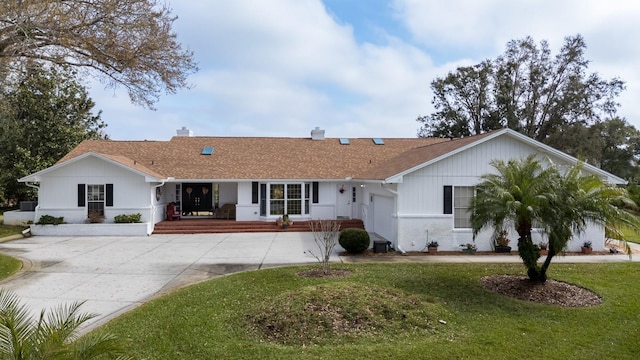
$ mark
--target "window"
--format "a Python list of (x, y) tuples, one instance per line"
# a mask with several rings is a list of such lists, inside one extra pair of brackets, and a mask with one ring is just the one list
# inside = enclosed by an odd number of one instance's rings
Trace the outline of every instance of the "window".
[(265, 188), (268, 186), (268, 191), (269, 197), (268, 201), (269, 205), (269, 213), (266, 215), (282, 215), (286, 214), (293, 215), (301, 215), (309, 213), (310, 184), (304, 183), (289, 183), (287, 184), (268, 184)]
[(474, 187), (454, 187), (454, 228), (471, 228), (471, 224), (470, 220), (471, 214), (469, 211), (471, 205), (471, 201), (474, 196)]
[(104, 215), (105, 197), (105, 185), (87, 185), (87, 197), (88, 213), (92, 213), (96, 212), (100, 214), (100, 215)]

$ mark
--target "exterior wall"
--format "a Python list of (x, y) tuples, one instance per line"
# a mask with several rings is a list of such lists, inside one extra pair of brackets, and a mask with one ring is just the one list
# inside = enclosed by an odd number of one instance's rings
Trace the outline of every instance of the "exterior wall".
[(26, 225), (27, 223), (35, 221), (35, 211), (26, 211), (15, 210), (4, 212), (4, 218), (3, 223), (6, 225)]
[[(252, 204), (252, 182), (241, 182), (237, 184), (237, 193), (236, 220), (241, 221), (256, 221), (260, 220), (260, 209), (259, 204)], [(221, 200), (219, 204), (223, 204)]]
[(151, 234), (153, 230), (151, 223), (137, 223), (133, 224), (72, 224), (50, 225), (31, 225), (31, 234), (39, 236), (97, 236), (147, 236)]
[(113, 207), (105, 207), (105, 222), (113, 222), (113, 217), (120, 214), (142, 213), (142, 222), (156, 222), (163, 219), (157, 219), (156, 207), (159, 209), (158, 213), (163, 214), (163, 205), (157, 201), (157, 207), (152, 206), (152, 196), (155, 200), (155, 188), (149, 183), (142, 176), (97, 158), (88, 157), (43, 175), (38, 196), (38, 205), (35, 216), (36, 221), (43, 215), (64, 216), (66, 223), (84, 223), (87, 218), (87, 207), (77, 207), (77, 184), (113, 184)]
[[(351, 184), (344, 183), (345, 193), (339, 194), (337, 190), (340, 184), (333, 182), (319, 182), (318, 195), (318, 203), (313, 203), (311, 199), (309, 215), (301, 217), (307, 219), (335, 219), (337, 215), (336, 207), (338, 195), (351, 197)], [(237, 183), (237, 207), (236, 220), (243, 221), (275, 220), (276, 217), (265, 218), (260, 216), (260, 208), (259, 204), (252, 204), (252, 183), (249, 181)], [(220, 204), (224, 203), (221, 199)], [(221, 187), (221, 195), (223, 191)]]
[(336, 215), (337, 185), (333, 182), (319, 182), (318, 187), (318, 203), (310, 203), (310, 217), (313, 219), (335, 219), (337, 215)]
[[(495, 171), (489, 162), (494, 159), (508, 160), (525, 158), (538, 150), (508, 136), (502, 136), (478, 145), (469, 150), (451, 156), (443, 160), (404, 176), (402, 183), (398, 184), (397, 213), (397, 238), (392, 240), (404, 251), (422, 251), (430, 241), (437, 241), (442, 251), (459, 251), (462, 245), (474, 242), (471, 229), (454, 229), (453, 214), (443, 214), (444, 193), (442, 188), (447, 185), (454, 186), (473, 186), (479, 182), (481, 175)], [(597, 227), (590, 227), (581, 237), (592, 239), (594, 250), (602, 250), (604, 246), (604, 232)], [(475, 243), (480, 251), (492, 251), (493, 229), (486, 229), (476, 236)], [(576, 237), (569, 246), (569, 251), (579, 251), (582, 242), (581, 238)], [(507, 229), (511, 240), (510, 246), (517, 249), (517, 233), (512, 229)], [(534, 243), (542, 241), (545, 237), (540, 233), (533, 233)], [(538, 154), (541, 161), (545, 162), (549, 154)], [(553, 157), (554, 164), (562, 165), (567, 163)]]

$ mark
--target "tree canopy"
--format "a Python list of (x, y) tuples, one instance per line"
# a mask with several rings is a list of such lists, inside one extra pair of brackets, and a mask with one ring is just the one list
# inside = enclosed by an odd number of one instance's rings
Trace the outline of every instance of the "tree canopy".
[(93, 114), (94, 102), (90, 99), (85, 88), (77, 83), (74, 69), (63, 68), (47, 70), (39, 66), (34, 66), (14, 83), (4, 89), (0, 94), (0, 169), (0, 192), (11, 204), (30, 197), (29, 188), (17, 182), (19, 178), (53, 165), (83, 140), (107, 137), (102, 133), (106, 125), (100, 120), (100, 113)]
[(172, 93), (187, 86), (186, 76), (197, 70), (192, 52), (183, 49), (172, 29), (172, 24), (176, 19), (168, 6), (157, 0), (16, 0), (0, 2), (0, 82), (22, 73), (34, 61), (44, 63), (51, 67), (73, 67), (84, 70), (95, 76), (108, 87), (125, 86), (133, 103), (145, 106), (152, 107), (162, 92)]
[[(431, 114), (416, 119), (421, 125), (417, 136), (450, 137), (460, 137), (474, 135), (501, 128), (511, 128), (535, 139), (623, 177), (636, 176), (634, 170), (639, 155), (636, 130), (616, 115), (619, 105), (615, 100), (624, 89), (624, 82), (618, 78), (604, 79), (596, 73), (588, 73), (589, 61), (585, 59), (586, 43), (581, 35), (567, 37), (558, 53), (554, 57), (547, 42), (542, 40), (538, 45), (531, 37), (508, 42), (504, 53), (493, 60), (486, 60), (476, 65), (457, 68), (442, 78), (437, 78), (430, 83), (434, 94), (432, 102), (436, 111)], [(615, 153), (615, 159), (610, 157)]]

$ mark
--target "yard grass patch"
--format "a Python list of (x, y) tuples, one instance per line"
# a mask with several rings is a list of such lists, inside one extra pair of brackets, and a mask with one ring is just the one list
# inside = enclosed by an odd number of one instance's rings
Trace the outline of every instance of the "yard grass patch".
[[(639, 263), (593, 264), (552, 264), (550, 278), (580, 285), (597, 293), (604, 299), (602, 304), (586, 308), (567, 308), (515, 300), (486, 290), (480, 283), (481, 277), (496, 274), (524, 274), (522, 264), (404, 264), (339, 265), (353, 274), (340, 278), (305, 278), (296, 274), (307, 267), (288, 267), (235, 274), (192, 286), (164, 296), (110, 322), (105, 328), (119, 337), (130, 339), (135, 358), (172, 359), (210, 359), (214, 358), (237, 359), (258, 358), (281, 359), (348, 359), (377, 358), (500, 359), (523, 358), (569, 359), (600, 358), (635, 359), (639, 350), (637, 340), (640, 336), (640, 304), (635, 293), (640, 286)], [(275, 341), (256, 331), (253, 325), (262, 312), (280, 312), (276, 318), (300, 331), (306, 331), (300, 323), (318, 312), (306, 312), (323, 303), (328, 311), (343, 311), (345, 315), (336, 317), (373, 319), (389, 328), (348, 333), (335, 332), (335, 326), (315, 325), (321, 328), (313, 341)]]
[(8, 277), (18, 271), (22, 266), (22, 262), (15, 258), (2, 254), (0, 254), (0, 280), (4, 279)]

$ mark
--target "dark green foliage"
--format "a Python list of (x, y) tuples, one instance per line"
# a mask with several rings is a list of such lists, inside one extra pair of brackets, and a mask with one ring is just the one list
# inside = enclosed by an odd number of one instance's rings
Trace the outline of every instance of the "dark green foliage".
[[(472, 200), (471, 213), (471, 223), (475, 235), (484, 228), (491, 227), (498, 233), (506, 222), (512, 222), (519, 236), (518, 250), (531, 280), (545, 282), (546, 273), (552, 259), (566, 248), (573, 235), (584, 231), (590, 223), (602, 225), (609, 234), (621, 236), (620, 228), (628, 227), (638, 230), (640, 226), (639, 219), (626, 209), (637, 208), (625, 189), (611, 185), (597, 176), (583, 173), (584, 166), (581, 162), (562, 172), (554, 165), (544, 168), (533, 154), (524, 160), (511, 160), (507, 162), (495, 160), (491, 162), (497, 172), (481, 176), (482, 182), (476, 186), (477, 196)], [(539, 224), (549, 236), (549, 252), (543, 264), (538, 266), (539, 248), (531, 241), (531, 232), (534, 222)]]
[(495, 129), (510, 128), (626, 179), (639, 176), (636, 163), (640, 157), (640, 133), (623, 119), (615, 117), (618, 106), (616, 99), (624, 88), (624, 82), (617, 78), (603, 79), (596, 73), (588, 73), (589, 60), (585, 59), (586, 44), (581, 35), (567, 37), (560, 51), (553, 57), (548, 42), (542, 41), (538, 44), (530, 37), (510, 41), (506, 46), (505, 53), (492, 60), (487, 60), (472, 66), (460, 67), (441, 78), (437, 78), (431, 82), (435, 112), (427, 116), (421, 116), (416, 119), (421, 125), (417, 136), (426, 137), (460, 137), (480, 134)]
[(83, 140), (104, 137), (102, 130), (106, 125), (100, 120), (100, 113), (93, 115), (94, 102), (89, 98), (87, 90), (78, 84), (76, 74), (70, 70), (55, 71), (34, 66), (27, 72), (16, 77), (16, 81), (6, 86), (0, 92), (0, 151), (3, 155), (0, 159), (0, 191), (6, 200), (13, 203), (35, 197), (34, 190), (15, 180), (53, 165)]
[(42, 215), (36, 224), (39, 225), (56, 225), (63, 224), (64, 222), (64, 217), (56, 217), (49, 215)]
[(140, 223), (141, 221), (141, 215), (142, 214), (139, 213), (135, 214), (124, 214), (118, 215), (114, 217), (114, 222), (117, 223)]
[(343, 230), (340, 234), (339, 239), (339, 243), (348, 253), (355, 254), (361, 253), (368, 249), (370, 244), (370, 238), (368, 232), (362, 229), (354, 228), (348, 228)]

